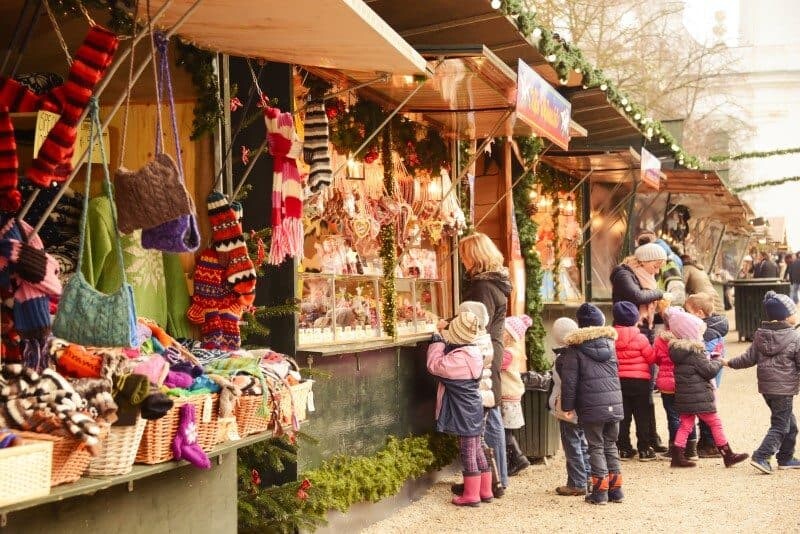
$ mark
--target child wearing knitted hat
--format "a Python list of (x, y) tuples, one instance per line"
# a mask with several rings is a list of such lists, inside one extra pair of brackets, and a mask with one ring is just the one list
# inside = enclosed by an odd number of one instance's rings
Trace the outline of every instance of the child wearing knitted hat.
[(458, 436), (463, 472), (463, 494), (453, 498), (452, 503), (460, 506), (478, 506), (481, 501), (489, 502), (493, 499), (492, 474), (481, 443), (484, 420), (484, 411), (479, 390), (479, 382), (483, 369), (483, 355), (474, 342), (486, 332), (478, 317), (470, 311), (461, 311), (441, 333), (434, 333), (427, 351), (427, 370), (439, 379), (437, 394), (436, 417), (438, 431)]
[(701, 319), (684, 311), (678, 310), (669, 316), (670, 330), (676, 338), (669, 342), (669, 356), (674, 365), (675, 389), (675, 409), (680, 415), (680, 425), (675, 436), (671, 467), (693, 467), (697, 465), (685, 457), (685, 449), (688, 437), (698, 418), (710, 427), (715, 444), (723, 458), (725, 467), (730, 467), (746, 459), (748, 454), (737, 454), (733, 452), (724, 433), (721, 420), (716, 412), (715, 389), (711, 382), (722, 366), (722, 361), (717, 357), (711, 359), (707, 358), (703, 338), (706, 325)]
[(771, 412), (770, 427), (761, 444), (752, 455), (751, 465), (767, 475), (773, 471), (769, 459), (776, 454), (779, 469), (800, 469), (800, 462), (793, 457), (798, 429), (793, 411), (793, 399), (800, 389), (800, 334), (796, 328), (798, 318), (795, 303), (786, 295), (768, 291), (763, 303), (767, 318), (755, 332), (751, 346), (740, 356), (723, 363), (732, 369), (740, 369), (757, 366), (758, 388)]
[(524, 360), (522, 348), (524, 344), (525, 333), (532, 324), (532, 320), (528, 315), (524, 315), (506, 317), (504, 324), (504, 355), (500, 371), (501, 387), (501, 412), (505, 429), (508, 469), (508, 475), (513, 476), (530, 466), (530, 462), (522, 452), (511, 430), (520, 428), (525, 425), (521, 404), (521, 400), (525, 390), (518, 365)]
[(578, 324), (572, 319), (565, 317), (560, 317), (554, 322), (551, 333), (556, 346), (553, 350), (555, 357), (553, 367), (553, 383), (551, 392), (549, 396), (549, 406), (553, 415), (559, 420), (561, 443), (566, 457), (567, 483), (556, 488), (556, 494), (564, 496), (581, 496), (586, 495), (590, 477), (590, 467), (587, 442), (583, 430), (578, 424), (578, 416), (567, 417), (561, 407), (561, 373), (563, 369), (564, 354), (572, 349), (566, 346), (566, 337), (579, 329)]

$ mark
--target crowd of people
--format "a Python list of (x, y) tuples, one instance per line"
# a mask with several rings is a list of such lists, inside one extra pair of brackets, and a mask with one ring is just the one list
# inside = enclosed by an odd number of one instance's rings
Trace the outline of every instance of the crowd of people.
[[(622, 462), (627, 460), (652, 461), (663, 455), (673, 468), (693, 468), (701, 457), (721, 457), (726, 468), (745, 461), (750, 455), (733, 452), (717, 412), (716, 390), (720, 387), (723, 367), (737, 369), (758, 366), (758, 388), (771, 412), (770, 429), (749, 463), (764, 474), (772, 473), (771, 456), (776, 456), (779, 470), (800, 468), (794, 453), (797, 427), (791, 404), (800, 387), (800, 335), (794, 289), (792, 297), (769, 291), (762, 302), (766, 317), (747, 352), (736, 358), (727, 358), (724, 340), (729, 328), (722, 303), (703, 268), (688, 256), (678, 256), (651, 232), (640, 235), (635, 252), (612, 271), (612, 325), (597, 306), (586, 302), (579, 307), (575, 317), (557, 318), (550, 332), (557, 345), (554, 351), (553, 389), (549, 399), (552, 415), (559, 420), (561, 440), (566, 459), (567, 483), (555, 489), (560, 496), (583, 496), (591, 505), (624, 500)], [(454, 505), (475, 506), (502, 496), (511, 476), (530, 465), (510, 432), (524, 424), (520, 401), (525, 389), (515, 363), (522, 357), (520, 349), (531, 320), (528, 316), (506, 316), (511, 286), (502, 255), (488, 237), (477, 232), (461, 241), (460, 253), (467, 276), (465, 299), (452, 321), (441, 321), (428, 349), (428, 370), (439, 379), (436, 410), (437, 430), (458, 436), (464, 483), (453, 485)], [(664, 445), (656, 429), (654, 391), (658, 391), (666, 416), (669, 445)], [(630, 428), (632, 420), (636, 426), (636, 449), (631, 443)]]

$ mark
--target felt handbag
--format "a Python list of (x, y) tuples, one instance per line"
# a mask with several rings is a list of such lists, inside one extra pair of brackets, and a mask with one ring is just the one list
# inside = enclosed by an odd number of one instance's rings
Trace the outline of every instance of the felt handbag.
[[(160, 102), (165, 91), (171, 118), (177, 162), (177, 179), (186, 194), (185, 198), (188, 202), (189, 207), (188, 212), (183, 209), (184, 196), (177, 200), (179, 209), (169, 209), (165, 212), (174, 218), (157, 225), (143, 229), (141, 241), (144, 248), (176, 253), (193, 252), (197, 250), (200, 244), (200, 236), (197, 225), (194, 204), (185, 187), (183, 175), (182, 153), (178, 131), (173, 92), (167, 54), (167, 39), (163, 33), (157, 31), (155, 38), (159, 54), (159, 63), (161, 74), (157, 78), (157, 91), (160, 111)], [(157, 153), (161, 143), (162, 136), (161, 121), (159, 112), (157, 124)]]
[[(137, 229), (145, 230), (156, 227), (182, 216), (194, 216), (195, 208), (182, 177), (182, 163), (180, 147), (177, 136), (177, 128), (172, 95), (171, 81), (168, 85), (176, 144), (176, 159), (165, 153), (162, 141), (163, 134), (161, 120), (161, 95), (164, 89), (162, 80), (164, 71), (169, 74), (168, 65), (162, 65), (162, 77), (156, 77), (157, 112), (155, 158), (134, 172), (121, 166), (115, 173), (115, 193), (120, 231), (127, 234)], [(166, 59), (165, 47), (162, 56)], [(159, 40), (159, 49), (163, 46)]]
[[(121, 245), (117, 230), (117, 217), (104, 146), (102, 144), (101, 128), (97, 101), (93, 98), (91, 102), (91, 126), (85, 190), (79, 232), (79, 251), (76, 271), (64, 287), (52, 329), (54, 335), (71, 342), (86, 346), (105, 347), (134, 347), (137, 341), (136, 314), (132, 287), (127, 283)], [(91, 174), (92, 149), (96, 138), (100, 145), (103, 169), (103, 192), (109, 197), (114, 228), (114, 245), (121, 274), (122, 284), (118, 290), (110, 294), (105, 294), (98, 291), (87, 282), (81, 270), (87, 222)]]

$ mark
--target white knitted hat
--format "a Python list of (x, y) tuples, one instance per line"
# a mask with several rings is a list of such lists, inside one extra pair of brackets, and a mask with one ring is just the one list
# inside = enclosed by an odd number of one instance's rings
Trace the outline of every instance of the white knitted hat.
[(486, 330), (480, 326), (478, 317), (473, 313), (469, 311), (463, 311), (452, 320), (447, 328), (442, 331), (442, 336), (449, 345), (466, 345), (474, 343), (477, 338), (485, 334)]
[(654, 261), (659, 261), (657, 260), (665, 261), (667, 257), (666, 253), (662, 247), (654, 243), (649, 243), (638, 247), (635, 251), (634, 254), (637, 260), (641, 262)]
[(565, 346), (565, 338), (580, 327), (578, 325), (572, 318), (562, 317), (555, 320), (551, 332), (557, 347), (561, 347)]
[(489, 321), (488, 312), (485, 305), (483, 303), (476, 301), (464, 301), (459, 306), (458, 313), (468, 311), (476, 315), (480, 326), (485, 329), (487, 326)]

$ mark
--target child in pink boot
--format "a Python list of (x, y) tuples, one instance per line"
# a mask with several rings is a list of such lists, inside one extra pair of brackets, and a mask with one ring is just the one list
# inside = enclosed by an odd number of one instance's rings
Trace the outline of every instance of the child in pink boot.
[(483, 368), (483, 357), (475, 342), (485, 331), (478, 317), (470, 311), (462, 311), (450, 323), (447, 328), (432, 336), (427, 355), (427, 370), (439, 379), (436, 410), (437, 431), (458, 436), (464, 483), (463, 495), (452, 498), (452, 502), (459, 506), (478, 506), (481, 501), (489, 503), (492, 499), (492, 474), (481, 443), (484, 413), (479, 388), (479, 381)]

